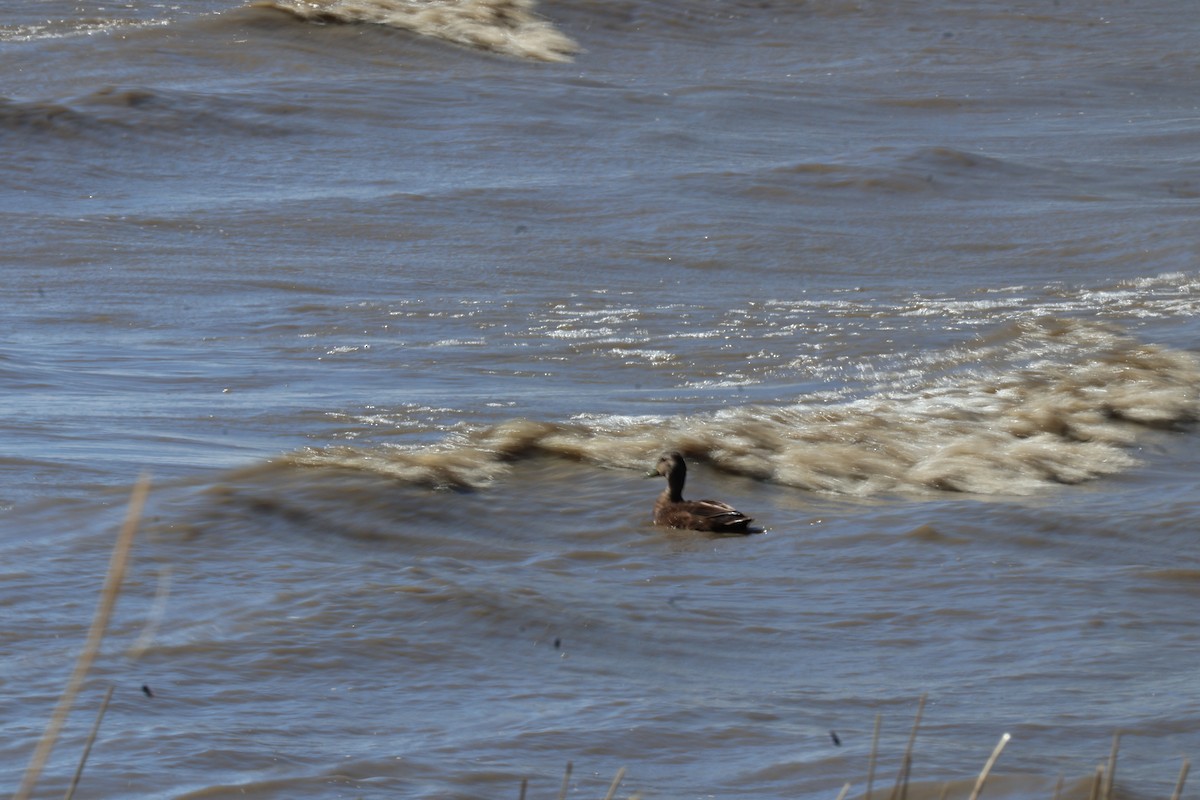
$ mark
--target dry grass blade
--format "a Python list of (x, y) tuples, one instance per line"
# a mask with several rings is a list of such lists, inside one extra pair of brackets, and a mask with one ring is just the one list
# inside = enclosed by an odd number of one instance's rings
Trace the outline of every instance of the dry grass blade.
[(528, 778), (522, 779), (519, 797), (519, 800), (526, 800), (526, 797), (528, 785)]
[(620, 783), (623, 779), (626, 772), (626, 767), (621, 767), (616, 774), (605, 798), (605, 800), (613, 800)]
[(90, 732), (72, 781), (65, 795), (63, 800), (71, 800), (79, 783), (102, 721), (114, 691), (114, 686), (110, 685), (99, 708), (96, 719)]
[(917, 712), (904, 755), (903, 761), (894, 787), (891, 796), (891, 800), (902, 800), (906, 797), (912, 762), (912, 755), (924, 708), (926, 703), (927, 695), (922, 695), (919, 700)]
[(570, 778), (573, 770), (573, 762), (568, 761), (565, 771), (559, 795), (558, 800), (565, 800), (568, 790)]
[(875, 718), (871, 749), (869, 757), (867, 783), (866, 800), (872, 800), (873, 787), (881, 724), (881, 713), (877, 713)]
[(116, 541), (98, 606), (90, 629), (73, 671), (25, 772), (22, 782), (14, 795), (14, 800), (28, 800), (41, 774), (85, 679), (98, 654), (103, 637), (119, 595), (127, 564), (133, 538), (139, 524), (149, 485), (148, 479), (143, 475), (134, 486), (125, 520)]
[(1105, 800), (1111, 800), (1114, 788), (1115, 774), (1121, 734), (1118, 730), (1114, 734), (1112, 746), (1110, 752), (1110, 756), (1106, 770), (1103, 796)]
[(850, 782), (846, 782), (837, 796), (836, 800), (844, 800), (850, 790), (852, 785)]
[(969, 797), (969, 800), (977, 800), (982, 791), (984, 785), (991, 770), (1011, 737), (1010, 733), (1004, 733), (990, 756), (981, 772)]
[(1090, 800), (1099, 800), (1104, 778), (1104, 764), (1097, 765), (1090, 796)]
[(1174, 793), (1171, 800), (1180, 800), (1184, 786), (1186, 782), (1190, 768), (1190, 761), (1185, 758), (1182, 764), (1180, 773)]

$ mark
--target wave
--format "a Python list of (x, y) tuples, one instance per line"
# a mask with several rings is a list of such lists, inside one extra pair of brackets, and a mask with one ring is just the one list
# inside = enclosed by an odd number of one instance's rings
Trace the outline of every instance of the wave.
[(1059, 484), (1075, 484), (1124, 471), (1138, 463), (1129, 448), (1149, 429), (1180, 429), (1200, 418), (1200, 359), (1191, 353), (1143, 343), (1117, 331), (1089, 321), (1051, 318), (1013, 324), (1014, 350), (1029, 360), (995, 371), (988, 361), (931, 377), (922, 385), (855, 398), (807, 397), (785, 405), (741, 405), (710, 413), (659, 418), (580, 417), (566, 422), (515, 420), (462, 433), (433, 446), (372, 448), (345, 446), (306, 449), (286, 456), (285, 464), (363, 470), (403, 482), (438, 487), (472, 488), (485, 486), (504, 475), (513, 461), (541, 456), (567, 458), (613, 468), (644, 469), (663, 449), (677, 449), (690, 459), (708, 462), (717, 469), (800, 489), (860, 496), (951, 491), (996, 495), (1031, 494)]
[(569, 61), (579, 49), (578, 45), (550, 23), (536, 14), (534, 0), (255, 0), (250, 7), (277, 9), (309, 22), (330, 23), (370, 23), (406, 30), (416, 34), (495, 53), (541, 61)]
[(21, 101), (0, 97), (0, 130), (33, 132), (38, 134), (53, 133), (73, 136), (88, 127), (90, 121), (87, 115), (77, 111), (62, 103), (39, 101)]
[(0, 97), (0, 131), (24, 132), (44, 136), (49, 134), (64, 138), (116, 136), (121, 141), (132, 135), (176, 134), (193, 140), (198, 134), (215, 132), (276, 137), (294, 132), (294, 126), (281, 124), (280, 119), (297, 113), (301, 109), (285, 104), (259, 104), (205, 93), (137, 87), (106, 86), (92, 92), (65, 100), (18, 100)]
[(20, 24), (0, 24), (0, 42), (11, 42), (16, 43), (102, 34), (117, 32), (125, 32), (140, 28), (159, 27), (171, 24), (169, 19), (140, 19), (124, 17), (91, 17), (71, 18), (61, 17), (56, 19)]
[(1027, 163), (1015, 159), (974, 153), (949, 147), (929, 145), (911, 148), (879, 147), (833, 160), (800, 162), (742, 173), (702, 174), (683, 176), (705, 184), (717, 181), (725, 185), (724, 191), (749, 197), (809, 204), (816, 192), (855, 191), (871, 195), (919, 195), (936, 199), (965, 200), (1008, 200), (1014, 196), (1061, 201), (1093, 201), (1143, 198), (1161, 201), (1187, 200), (1200, 193), (1193, 181), (1138, 165), (1106, 165), (1102, 171), (1055, 160), (1033, 160)]
[[(578, 44), (535, 11), (535, 0), (253, 0), (242, 8), (279, 10), (306, 22), (320, 23), (373, 24), (405, 30), (417, 35), (517, 58), (553, 62), (568, 62), (580, 50)], [(179, 19), (171, 17), (142, 19), (127, 17), (83, 17), (25, 23), (0, 24), (0, 42), (32, 42), (40, 40), (132, 31), (143, 28), (170, 26)]]
[(908, 149), (882, 147), (839, 161), (822, 161), (794, 163), (742, 175), (726, 175), (726, 182), (737, 181), (743, 184), (731, 189), (746, 196), (810, 202), (814, 192), (849, 190), (888, 195), (909, 194), (958, 199), (981, 199), (1010, 196), (1015, 191), (1041, 196), (1073, 195), (1097, 189), (1095, 179), (1067, 173), (1059, 166), (1026, 165), (1014, 161), (937, 146)]

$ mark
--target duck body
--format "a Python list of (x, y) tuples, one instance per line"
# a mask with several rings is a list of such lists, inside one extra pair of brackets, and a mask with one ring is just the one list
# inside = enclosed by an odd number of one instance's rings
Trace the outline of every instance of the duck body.
[(667, 478), (668, 486), (659, 496), (654, 507), (654, 524), (676, 528), (721, 533), (751, 533), (748, 527), (753, 520), (726, 503), (712, 500), (687, 501), (683, 498), (682, 493), (686, 477), (686, 464), (678, 451), (662, 455), (655, 469), (648, 477), (663, 476)]

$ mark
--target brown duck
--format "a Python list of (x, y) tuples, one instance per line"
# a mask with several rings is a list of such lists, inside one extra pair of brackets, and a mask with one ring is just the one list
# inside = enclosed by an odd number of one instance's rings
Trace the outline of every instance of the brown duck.
[(681, 497), (686, 477), (687, 467), (680, 452), (669, 452), (660, 457), (655, 470), (646, 477), (666, 476), (669, 486), (659, 495), (654, 508), (654, 524), (676, 528), (723, 533), (752, 533), (747, 528), (752, 519), (725, 503), (711, 500), (686, 501)]

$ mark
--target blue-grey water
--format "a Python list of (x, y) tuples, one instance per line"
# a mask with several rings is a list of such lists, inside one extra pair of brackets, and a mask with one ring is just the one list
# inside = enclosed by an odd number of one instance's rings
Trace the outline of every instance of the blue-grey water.
[[(0, 20), (0, 298), (0, 789), (15, 791), (85, 639), (130, 488), (144, 472), (153, 485), (114, 622), (34, 796), (64, 794), (106, 689), (115, 687), (76, 796), (147, 798), (483, 798), (556, 796), (569, 761), (568, 797), (603, 797), (621, 767), (620, 797), (825, 798), (891, 794), (922, 695), (909, 796), (965, 798), (1001, 734), (1011, 733), (984, 792), (1011, 799), (1088, 796), (1120, 733), (1114, 797), (1170, 797), (1183, 761), (1200, 755), (1200, 523), (1196, 421), (1200, 416), (1200, 20), (1190, 0), (1107, 1), (551, 0), (184, 0), (174, 3), (12, 0)], [(691, 464), (687, 495), (727, 500), (755, 518), (762, 534), (727, 538), (654, 527), (649, 513), (661, 484), (642, 477), (664, 450), (680, 450)]]

